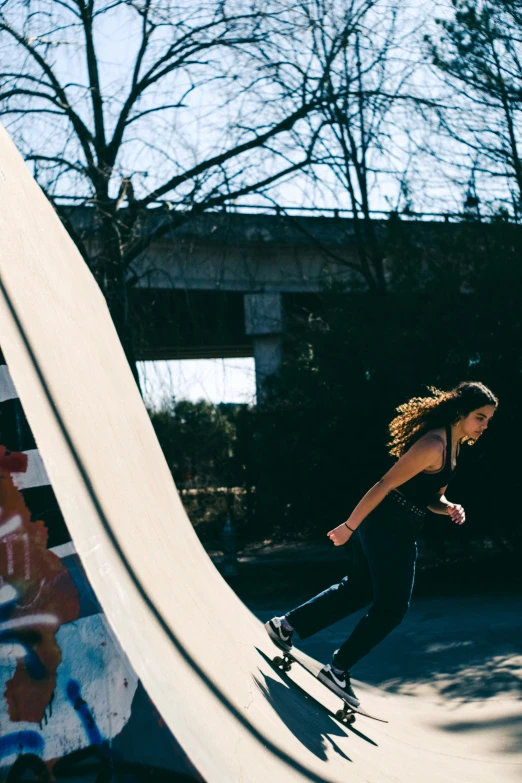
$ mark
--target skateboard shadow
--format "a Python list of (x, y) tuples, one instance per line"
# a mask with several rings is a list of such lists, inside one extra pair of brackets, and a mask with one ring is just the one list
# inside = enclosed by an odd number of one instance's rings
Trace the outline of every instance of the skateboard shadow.
[(285, 685), (263, 674), (264, 681), (253, 675), (254, 681), (261, 692), (297, 739), (304, 747), (322, 761), (328, 761), (328, 746), (346, 760), (352, 762), (352, 759), (343, 752), (332, 738), (332, 733), (341, 738), (347, 736), (345, 732), (332, 726), (332, 721), (323, 716), (316, 710), (315, 719), (311, 716), (303, 720), (302, 704), (301, 700), (291, 693)]
[[(353, 761), (338, 745), (334, 738), (348, 738), (351, 732), (373, 745), (378, 744), (350, 725), (341, 725), (326, 707), (315, 699), (287, 675), (276, 667), (265, 653), (256, 647), (257, 652), (271, 667), (277, 675), (278, 679), (269, 677), (259, 670), (263, 680), (253, 675), (255, 683), (272, 707), (300, 742), (318, 758), (326, 762), (328, 747), (348, 761)], [(305, 718), (304, 711), (304, 701), (308, 702), (306, 707), (307, 713)]]

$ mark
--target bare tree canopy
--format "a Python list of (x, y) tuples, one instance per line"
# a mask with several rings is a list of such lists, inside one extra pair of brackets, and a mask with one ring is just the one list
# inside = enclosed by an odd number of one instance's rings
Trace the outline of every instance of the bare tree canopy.
[(379, 292), (386, 288), (384, 269), (384, 252), (378, 237), (372, 213), (373, 194), (377, 191), (379, 200), (387, 199), (386, 190), (391, 191), (390, 182), (394, 181), (394, 191), (399, 193), (399, 199), (394, 205), (395, 209), (408, 207), (406, 201), (400, 203), (407, 190), (406, 179), (409, 156), (408, 143), (408, 121), (405, 110), (410, 99), (409, 80), (416, 64), (406, 55), (405, 38), (410, 39), (413, 32), (411, 23), (398, 5), (379, 5), (366, 14), (365, 24), (355, 29), (332, 69), (324, 67), (326, 99), (317, 111), (323, 123), (314, 150), (312, 164), (308, 170), (316, 192), (329, 195), (329, 200), (352, 213), (356, 256), (350, 259), (329, 256), (356, 271), (369, 290)]
[(522, 164), (520, 153), (522, 136), (522, 3), (512, 0), (482, 0), (478, 3), (461, 0), (450, 0), (437, 22), (438, 30), (424, 38), (429, 55), (445, 87), (437, 114), (439, 139), (450, 139), (445, 158), (459, 164), (462, 172), (469, 180), (467, 206), (476, 208), (481, 201), (492, 211), (502, 210), (519, 220), (522, 206)]
[[(33, 168), (37, 179), (52, 201), (70, 193), (92, 207), (91, 236), (94, 230), (97, 241), (88, 241), (60, 212), (70, 232), (103, 289), (130, 363), (134, 362), (127, 298), (128, 287), (134, 283), (132, 264), (154, 239), (171, 230), (190, 216), (264, 189), (306, 167), (310, 161), (318, 134), (305, 120), (331, 97), (330, 72), (375, 0), (315, 0), (295, 3), (282, 0), (202, 0), (188, 4), (165, 0), (5, 0), (0, 7), (0, 109), (5, 122)], [(325, 33), (315, 47), (303, 47), (301, 41), (317, 28)], [(150, 221), (150, 207), (163, 200), (163, 205)], [(294, 145), (295, 133), (300, 134), (301, 145)], [(335, 9), (337, 27), (329, 21)]]

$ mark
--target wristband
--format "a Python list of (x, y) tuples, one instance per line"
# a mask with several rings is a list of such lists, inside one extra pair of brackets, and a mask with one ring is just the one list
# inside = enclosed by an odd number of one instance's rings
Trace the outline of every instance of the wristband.
[(347, 528), (352, 532), (355, 532), (355, 530), (348, 526), (347, 522), (344, 523)]

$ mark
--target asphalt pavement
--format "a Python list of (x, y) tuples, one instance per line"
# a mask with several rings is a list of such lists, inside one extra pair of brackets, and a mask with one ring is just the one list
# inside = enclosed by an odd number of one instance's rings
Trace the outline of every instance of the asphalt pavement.
[[(415, 600), (401, 625), (354, 667), (352, 674), (354, 678), (393, 693), (416, 696), (435, 701), (486, 700), (490, 698), (517, 699), (522, 698), (522, 600), (520, 596), (497, 595), (491, 596), (446, 597)], [(297, 646), (319, 661), (328, 662), (333, 652), (346, 639), (364, 610), (305, 640), (296, 639)], [(291, 609), (284, 596), (276, 601), (248, 601), (249, 608), (262, 621)], [(522, 746), (522, 724), (519, 733)]]

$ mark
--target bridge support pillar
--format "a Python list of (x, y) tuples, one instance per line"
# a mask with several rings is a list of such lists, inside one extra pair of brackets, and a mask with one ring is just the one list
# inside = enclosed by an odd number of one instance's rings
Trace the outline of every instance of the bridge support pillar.
[(258, 293), (244, 295), (245, 311), (245, 333), (253, 337), (254, 354), (256, 377), (256, 390), (258, 403), (262, 398), (264, 383), (269, 376), (278, 371), (282, 362), (282, 344), (283, 316), (282, 297), (280, 293)]

